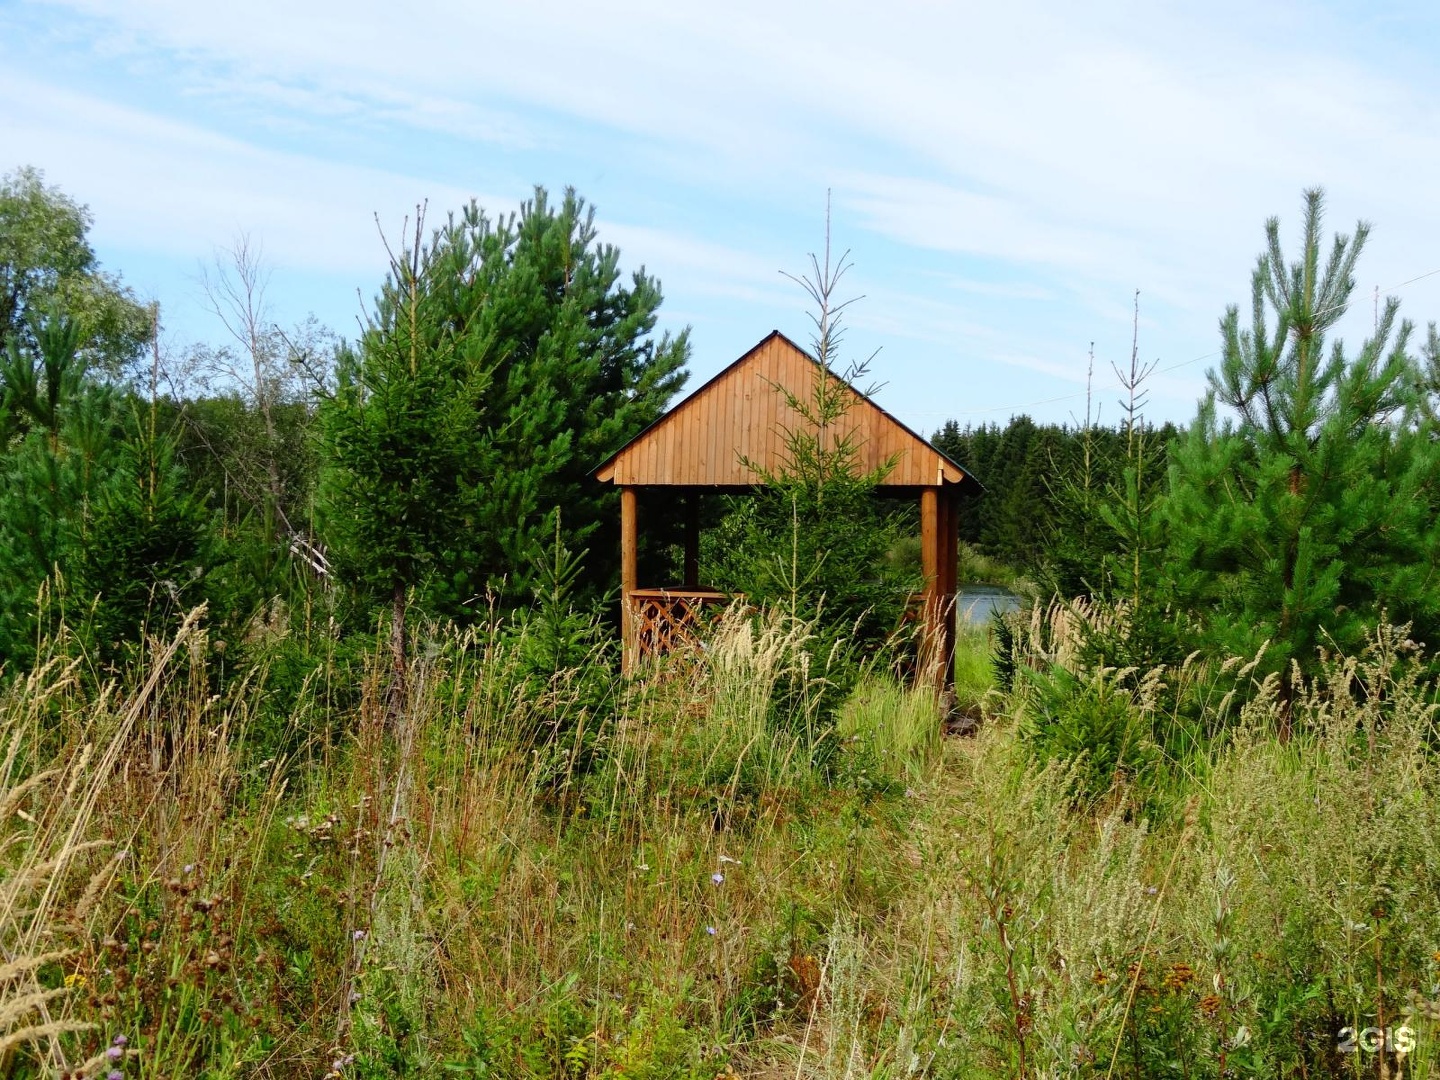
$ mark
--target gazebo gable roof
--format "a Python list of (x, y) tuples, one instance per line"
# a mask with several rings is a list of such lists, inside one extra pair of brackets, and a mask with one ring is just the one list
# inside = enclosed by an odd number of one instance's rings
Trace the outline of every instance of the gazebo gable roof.
[[(805, 425), (804, 419), (789, 406), (782, 390), (808, 401), (815, 377), (823, 370), (813, 357), (777, 330), (772, 332), (608, 458), (592, 474), (599, 480), (625, 486), (752, 486), (761, 480), (747, 462), (771, 472), (784, 471), (787, 432)], [(836, 437), (853, 436), (858, 450), (859, 468), (870, 472), (894, 457), (895, 464), (881, 484), (894, 487), (980, 486), (967, 471), (851, 385), (841, 382), (855, 400), (835, 427)]]

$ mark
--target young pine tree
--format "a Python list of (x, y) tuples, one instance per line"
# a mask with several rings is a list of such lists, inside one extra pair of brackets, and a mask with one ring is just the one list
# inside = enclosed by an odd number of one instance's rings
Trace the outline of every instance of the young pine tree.
[(82, 335), (78, 321), (61, 315), (34, 319), (25, 341), (13, 335), (0, 363), (0, 666), (22, 671), (32, 657), (38, 628), (37, 596), (43, 583), (68, 572), (87, 541), (86, 508), (113, 473), (120, 439), (115, 396), (108, 386), (90, 378), (80, 351)]
[(206, 599), (207, 576), (215, 554), (209, 511), (189, 487), (185, 473), (176, 461), (174, 437), (155, 427), (153, 402), (149, 419), (136, 416), (128, 435), (118, 448), (116, 469), (91, 501), (86, 518), (87, 541), (75, 555), (73, 591), (93, 606), (89, 627), (99, 655), (108, 659), (119, 656), (125, 643), (135, 641), (145, 634), (166, 636), (194, 606)]
[(1320, 647), (1356, 650), (1379, 619), (1417, 623), (1417, 635), (1434, 632), (1440, 612), (1440, 540), (1433, 493), (1440, 478), (1440, 444), (1404, 419), (1418, 379), (1407, 349), (1412, 325), (1397, 321), (1398, 300), (1387, 299), (1371, 335), (1352, 353), (1338, 340), (1327, 349), (1327, 334), (1344, 313), (1355, 285), (1354, 268), (1370, 230), (1361, 222), (1353, 237), (1336, 236), (1327, 256), (1322, 252), (1323, 193), (1306, 192), (1301, 257), (1287, 264), (1281, 250), (1278, 219), (1267, 222), (1267, 244), (1253, 275), (1251, 326), (1242, 328), (1238, 307), (1230, 306), (1221, 322), (1223, 358), (1188, 435), (1171, 450), (1170, 489), (1161, 512), (1170, 530), (1172, 564), (1179, 595), (1203, 621), (1211, 646), (1224, 653), (1252, 657), (1268, 641), (1264, 670), (1279, 675), (1282, 702), (1289, 702), (1295, 671), (1313, 668)]
[[(464, 619), (477, 598), (493, 592), (507, 606), (523, 604), (564, 505), (563, 546), (580, 551), (586, 535), (613, 522), (613, 495), (586, 481), (594, 464), (657, 418), (685, 376), (686, 336), (652, 335), (661, 298), (658, 282), (638, 270), (622, 283), (617, 249), (597, 242), (593, 211), (571, 191), (555, 206), (539, 188), (518, 214), (492, 221), (473, 203), (427, 238), (418, 224), (409, 250), (396, 258), (358, 352), (338, 364), (338, 391), (321, 412), (325, 451), (324, 531), (342, 576), (390, 609), (397, 676), (403, 668), (405, 606), (412, 591), (430, 611)], [(604, 563), (590, 577), (590, 592), (609, 575)], [(619, 544), (593, 544), (607, 553)]]
[(594, 594), (618, 568), (616, 492), (587, 478), (595, 464), (659, 417), (685, 378), (688, 335), (654, 334), (662, 298), (659, 283), (640, 270), (622, 279), (619, 249), (599, 242), (594, 210), (571, 190), (556, 202), (539, 188), (517, 213), (492, 219), (472, 203), (435, 235), (435, 259), (450, 270), (425, 281), (428, 302), (447, 318), (467, 363), (486, 375), (489, 385), (474, 414), (476, 450), (494, 465), (477, 497), (477, 527), (468, 538), (462, 573), (434, 582), (430, 599), (447, 614), (462, 615), (464, 602), (487, 588), (514, 605), (527, 602), (534, 572), (551, 546), (558, 507), (563, 506), (562, 539), (570, 550), (588, 549), (601, 555), (587, 559), (576, 588)]
[(342, 354), (337, 370), (337, 391), (320, 412), (327, 464), (322, 482), (325, 532), (336, 571), (363, 595), (389, 608), (392, 679), (390, 690), (390, 714), (397, 717), (405, 699), (407, 664), (406, 615), (410, 592), (423, 586), (429, 577), (451, 573), (466, 536), (478, 528), (479, 495), (492, 473), (491, 461), (478, 443), (475, 418), (490, 381), (488, 371), (470, 361), (464, 337), (458, 333), (446, 292), (462, 279), (467, 251), (455, 245), (425, 244), (423, 213), (418, 213), (409, 248), (391, 256), (390, 271), (356, 352)]
[(861, 471), (859, 442), (838, 425), (859, 399), (851, 384), (868, 373), (866, 363), (851, 363), (841, 375), (837, 370), (843, 329), (839, 320), (850, 301), (836, 302), (835, 293), (849, 265), (844, 256), (832, 264), (828, 236), (823, 262), (812, 255), (811, 276), (799, 281), (814, 302), (812, 349), (818, 362), (808, 394), (775, 387), (799, 422), (782, 433), (785, 460), (778, 471), (752, 465), (762, 482), (755, 495), (736, 499), (714, 549), (719, 557), (716, 572), (722, 583), (758, 604), (779, 607), (798, 619), (821, 617), (821, 641), (874, 648), (895, 632), (904, 613), (908, 594), (920, 586), (919, 573), (887, 557), (905, 534), (903, 513), (877, 500), (877, 487), (896, 464), (891, 461), (870, 472)]
[[(32, 657), (37, 635), (53, 628), (67, 597), (91, 613), (85, 622), (98, 656), (110, 660), (146, 629), (158, 630), (201, 600), (211, 561), (209, 517), (175, 461), (173, 440), (157, 426), (156, 404), (125, 423), (119, 395), (109, 383), (92, 378), (82, 354), (80, 324), (66, 316), (38, 320), (25, 346), (13, 339), (0, 373), (0, 425), (16, 434), (0, 462), (0, 661), (21, 670)], [(48, 610), (37, 610), (36, 597), (47, 580), (54, 590)]]

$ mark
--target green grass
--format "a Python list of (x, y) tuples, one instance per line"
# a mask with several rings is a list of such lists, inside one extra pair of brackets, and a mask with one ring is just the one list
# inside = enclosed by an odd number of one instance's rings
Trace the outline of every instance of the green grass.
[(962, 622), (958, 628), (954, 666), (954, 689), (957, 707), (965, 714), (979, 718), (984, 702), (994, 687), (994, 669), (992, 632), (987, 628), (974, 626)]
[[(1026, 737), (1027, 698), (992, 695), (985, 635), (961, 638), (956, 699), (987, 713), (977, 737), (940, 739), (936, 696), (880, 678), (864, 680), (828, 723), (801, 625), (732, 618), (706, 648), (614, 685), (604, 710), (567, 675), (538, 688), (501, 634), (426, 632), (403, 723), (388, 720), (379, 657), (344, 708), (294, 762), (255, 759), (246, 733), (268, 719), (262, 685), (211, 695), (203, 631), (103, 693), (52, 666), (0, 693), (0, 743), (10, 754), (1, 793), (5, 961), (39, 957), (30, 968), (0, 970), (0, 1037), (8, 1076), (73, 1071), (124, 1035), (124, 1077), (662, 1077), (1375, 1076), (1375, 1055), (1339, 1052), (1341, 1029), (1407, 1025), (1414, 1044), (1404, 1075), (1432, 1076), (1440, 1005), (1440, 795), (1429, 696), (1400, 637), (1383, 637), (1366, 656), (1340, 660), (1294, 704), (1296, 737), (1277, 742), (1273, 694), (1259, 692), (1219, 739), (1163, 774), (1163, 799), (1122, 777), (1106, 792), (1082, 793), (1083, 759), (1037, 760)], [(1168, 698), (1139, 681), (1130, 706), (1149, 721)], [(33, 1033), (43, 1018), (79, 1030)]]

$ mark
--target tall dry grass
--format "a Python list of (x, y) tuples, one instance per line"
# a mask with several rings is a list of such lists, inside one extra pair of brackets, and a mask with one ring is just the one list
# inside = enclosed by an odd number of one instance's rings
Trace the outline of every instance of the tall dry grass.
[(126, 1060), (124, 1045), (73, 1037), (94, 1034), (102, 1026), (82, 1003), (91, 981), (82, 957), (110, 887), (131, 861), (132, 849), (101, 826), (102, 808), (123, 767), (125, 751), (166, 682), (176, 655), (194, 640), (203, 611), (195, 611), (182, 625), (173, 640), (158, 648), (145, 675), (128, 694), (109, 684), (92, 696), (80, 693), (79, 662), (48, 658), (0, 693), (0, 861), (0, 1066), (8, 1075), (21, 1055), (55, 1071), (87, 1076)]
[[(422, 633), (401, 723), (394, 724), (377, 661), (333, 740), (320, 740), (292, 762), (255, 759), (245, 738), (269, 702), (260, 678), (214, 693), (209, 644), (197, 620), (122, 684), (96, 689), (63, 663), (44, 666), (3, 696), (3, 1011), (8, 1071), (175, 1076), (779, 1077), (1190, 1076), (1430, 1075), (1440, 992), (1440, 860), (1432, 842), (1438, 812), (1431, 696), (1403, 636), (1384, 633), (1364, 657), (1339, 658), (1294, 702), (1295, 739), (1274, 739), (1274, 694), (1261, 687), (1224, 735), (1166, 773), (1163, 799), (1124, 776), (1100, 798), (1079, 795), (1082, 762), (1038, 764), (1024, 737), (1024, 695), (993, 705), (977, 737), (941, 740), (934, 696), (872, 677), (829, 719), (805, 624), (734, 613), (703, 648), (594, 694), (596, 668), (535, 679), (514, 636), (493, 628)], [(1407, 1027), (1414, 1046), (1404, 1057), (1346, 1046), (1342, 1031)], [(1175, 699), (1156, 689), (1166, 677), (1203, 681), (1197, 666), (1135, 678), (1137, 710)], [(987, 642), (972, 638), (962, 668), (976, 672)], [(1037, 627), (1062, 661), (1065, 627)]]

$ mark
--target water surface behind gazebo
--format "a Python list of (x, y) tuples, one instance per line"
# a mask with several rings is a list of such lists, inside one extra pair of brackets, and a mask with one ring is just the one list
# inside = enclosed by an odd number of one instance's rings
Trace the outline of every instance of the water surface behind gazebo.
[(960, 623), (978, 627), (987, 625), (994, 617), (1019, 610), (1021, 606), (1021, 597), (1010, 590), (1000, 586), (980, 585), (967, 585), (958, 589), (956, 595), (956, 612)]

